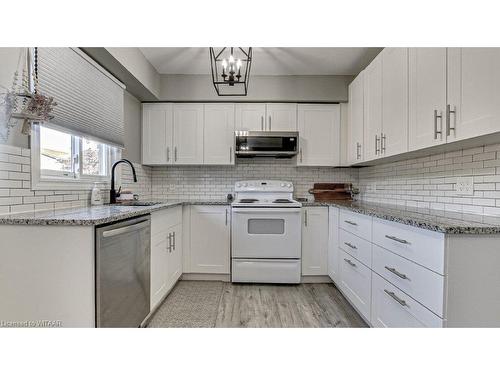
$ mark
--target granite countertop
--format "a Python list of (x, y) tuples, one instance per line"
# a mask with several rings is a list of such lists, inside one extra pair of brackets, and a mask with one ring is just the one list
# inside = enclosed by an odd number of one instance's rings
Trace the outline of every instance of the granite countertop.
[(344, 209), (382, 219), (433, 231), (449, 234), (496, 234), (500, 233), (500, 218), (496, 217), (463, 213), (458, 212), (434, 210), (392, 205), (384, 204), (384, 205), (354, 201), (338, 201), (328, 202), (302, 202), (303, 207), (312, 206), (332, 206)]
[(157, 204), (149, 206), (132, 206), (110, 205), (84, 207), (67, 209), (28, 212), (24, 213), (5, 215), (0, 216), (0, 224), (21, 225), (79, 225), (83, 226), (100, 225), (143, 215), (156, 211), (167, 208), (185, 204), (202, 205), (225, 205), (230, 204), (224, 200), (212, 201), (214, 200), (172, 200), (170, 201), (162, 201)]

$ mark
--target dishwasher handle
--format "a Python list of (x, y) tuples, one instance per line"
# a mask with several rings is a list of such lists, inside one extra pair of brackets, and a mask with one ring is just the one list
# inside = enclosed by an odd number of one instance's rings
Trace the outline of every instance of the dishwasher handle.
[(110, 230), (102, 232), (102, 237), (107, 238), (112, 237), (123, 234), (128, 233), (144, 228), (148, 227), (149, 225), (150, 220), (149, 219), (145, 219), (134, 224), (125, 226), (120, 228)]

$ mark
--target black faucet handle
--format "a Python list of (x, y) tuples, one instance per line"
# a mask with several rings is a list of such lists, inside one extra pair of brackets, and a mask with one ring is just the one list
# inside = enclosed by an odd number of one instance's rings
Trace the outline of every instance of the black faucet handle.
[(117, 192), (116, 193), (116, 197), (118, 197), (122, 194), (121, 193), (122, 186), (119, 186), (119, 188)]

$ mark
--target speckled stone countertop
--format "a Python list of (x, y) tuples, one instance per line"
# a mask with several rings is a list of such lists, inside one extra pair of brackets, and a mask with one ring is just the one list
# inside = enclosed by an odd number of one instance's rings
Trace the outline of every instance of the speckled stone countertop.
[(75, 225), (88, 226), (105, 224), (147, 214), (156, 211), (167, 208), (185, 204), (202, 205), (225, 205), (230, 204), (226, 201), (210, 201), (204, 200), (176, 201), (163, 201), (151, 206), (131, 206), (109, 205), (42, 211), (38, 211), (7, 215), (0, 216), (0, 225)]
[(410, 207), (391, 205), (381, 205), (356, 201), (334, 201), (330, 202), (302, 202), (303, 207), (312, 206), (332, 206), (344, 209), (382, 219), (433, 231), (449, 234), (500, 234), (500, 217), (485, 216), (456, 212), (414, 208)]

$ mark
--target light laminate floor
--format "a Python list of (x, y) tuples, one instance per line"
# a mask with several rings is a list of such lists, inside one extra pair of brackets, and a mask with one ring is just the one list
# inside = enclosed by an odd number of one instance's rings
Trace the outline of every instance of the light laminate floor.
[(365, 323), (336, 288), (333, 284), (272, 285), (268, 284), (234, 284), (221, 282), (203, 281), (180, 281), (153, 316), (149, 322), (148, 327), (158, 328), (163, 327), (260, 327), (264, 328), (295, 327), (366, 327)]

